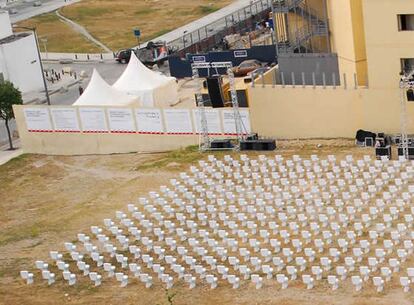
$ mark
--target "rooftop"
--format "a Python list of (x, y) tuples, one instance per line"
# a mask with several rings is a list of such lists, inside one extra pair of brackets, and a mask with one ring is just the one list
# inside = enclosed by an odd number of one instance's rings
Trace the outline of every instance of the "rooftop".
[(19, 34), (14, 34), (9, 36), (2, 39), (0, 39), (0, 45), (5, 44), (7, 44), (16, 41), (20, 39), (28, 36), (32, 34), (30, 33), (17, 33)]

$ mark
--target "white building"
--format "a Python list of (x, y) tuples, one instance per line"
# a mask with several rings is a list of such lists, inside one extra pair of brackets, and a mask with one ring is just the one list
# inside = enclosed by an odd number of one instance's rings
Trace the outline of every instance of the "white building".
[(13, 33), (8, 12), (0, 10), (0, 80), (7, 80), (13, 83), (23, 93), (34, 91), (39, 91), (43, 89), (43, 82), (42, 75), (36, 44), (35, 37), (32, 32), (17, 33)]

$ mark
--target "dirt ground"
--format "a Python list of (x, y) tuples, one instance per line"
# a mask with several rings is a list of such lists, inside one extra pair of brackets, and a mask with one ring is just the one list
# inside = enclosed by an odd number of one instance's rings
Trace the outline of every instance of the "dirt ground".
[[(209, 14), (231, 3), (234, 0), (188, 0), (184, 1), (176, 0), (137, 0), (133, 1), (127, 0), (84, 0), (78, 3), (61, 8), (59, 12), (66, 17), (85, 27), (89, 33), (114, 51), (137, 45), (137, 41), (133, 34), (133, 28), (139, 28), (142, 34), (141, 41), (147, 41), (162, 35), (176, 28)], [(54, 12), (24, 21), (18, 25), (31, 26), (37, 26), (39, 35), (48, 39), (47, 48), (49, 52), (70, 52), (87, 53), (96, 52), (97, 47), (87, 41), (78, 33), (58, 19)]]
[[(117, 210), (126, 210), (126, 204), (138, 201), (138, 197), (147, 195), (148, 191), (159, 190), (159, 186), (167, 184), (169, 180), (198, 160), (207, 156), (198, 153), (194, 147), (186, 150), (159, 154), (133, 154), (102, 156), (81, 156), (73, 157), (25, 155), (0, 167), (0, 304), (14, 305), (57, 304), (168, 304), (166, 292), (157, 280), (150, 290), (134, 280), (125, 288), (119, 288), (115, 281), (106, 279), (100, 287), (94, 288), (88, 279), (80, 278), (75, 286), (69, 288), (59, 276), (56, 283), (50, 287), (38, 279), (33, 285), (28, 286), (19, 278), (19, 271), (25, 269), (34, 271), (34, 260), (49, 260), (48, 255), (50, 250), (64, 250), (63, 242), (74, 241), (78, 232), (89, 233), (90, 225), (103, 225), (103, 218), (114, 218)], [(172, 304), (177, 305), (203, 304), (207, 305), (230, 304), (250, 305), (257, 304), (275, 305), (320, 304), (357, 305), (414, 304), (414, 293), (403, 293), (397, 281), (386, 288), (385, 293), (377, 294), (372, 287), (365, 287), (361, 293), (355, 293), (348, 279), (346, 284), (333, 293), (326, 287), (318, 286), (310, 291), (305, 290), (300, 282), (292, 285), (286, 290), (281, 290), (275, 282), (266, 281), (262, 290), (257, 290), (247, 281), (243, 281), (241, 289), (232, 290), (227, 284), (211, 291), (207, 286), (197, 286), (193, 291), (180, 284), (169, 291), (170, 295), (175, 294)], [(373, 150), (354, 147), (353, 142), (347, 140), (315, 141), (302, 142), (298, 141), (280, 142), (278, 151), (270, 153), (288, 156), (296, 154), (306, 157), (312, 154), (323, 156), (334, 153), (339, 158), (349, 154), (356, 156), (372, 155)], [(39, 278), (39, 274), (35, 271), (35, 277)], [(220, 156), (225, 153), (216, 153)]]
[[(39, 47), (42, 52), (56, 52), (79, 53), (100, 53), (104, 51), (101, 48), (85, 38), (85, 37), (74, 31), (70, 26), (59, 19), (60, 18), (53, 11), (52, 13), (44, 14), (18, 23), (19, 26), (30, 27), (35, 27), (39, 36)], [(43, 41), (47, 38), (47, 42)]]

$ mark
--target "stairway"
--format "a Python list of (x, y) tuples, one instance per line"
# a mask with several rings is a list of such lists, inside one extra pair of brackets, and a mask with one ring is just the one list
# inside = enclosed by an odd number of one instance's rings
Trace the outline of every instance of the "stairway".
[(306, 25), (300, 28), (295, 31), (290, 33), (292, 37), (287, 41), (282, 42), (279, 46), (279, 53), (292, 53), (301, 48), (314, 36), (327, 36), (329, 33), (329, 29), (327, 21), (321, 19), (315, 11), (306, 5), (304, 0), (273, 0), (273, 11), (277, 14), (283, 14), (294, 13), (302, 17), (308, 21)]

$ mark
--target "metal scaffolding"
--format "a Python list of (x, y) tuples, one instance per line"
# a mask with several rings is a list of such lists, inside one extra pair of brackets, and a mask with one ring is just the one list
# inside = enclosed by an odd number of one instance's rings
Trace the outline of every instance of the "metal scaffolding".
[(407, 119), (408, 121), (407, 112), (407, 108), (406, 106), (407, 100), (406, 98), (408, 90), (414, 90), (414, 82), (413, 78), (414, 74), (414, 71), (409, 73), (402, 76), (400, 82), (400, 113), (401, 135), (401, 140), (400, 147), (406, 160), (410, 159), (409, 158), (409, 150), (408, 152), (409, 144), (407, 126)]
[[(278, 54), (283, 53), (331, 53), (329, 37), (329, 30), (326, 0), (321, 0), (322, 12), (318, 12), (307, 3), (307, 0), (273, 0), (272, 10), (274, 21), (274, 38)], [(316, 37), (323, 37), (326, 39), (313, 39)]]
[[(192, 69), (193, 79), (199, 79), (199, 69), (225, 69), (229, 78), (230, 89), (236, 134), (236, 142), (232, 150), (240, 150), (240, 142), (244, 139), (244, 135), (247, 132), (242, 120), (239, 110), (239, 106), (235, 82), (235, 78), (232, 69), (232, 62), (213, 62), (209, 63), (192, 63)], [(200, 119), (199, 142), (199, 150), (202, 152), (212, 150), (211, 145), (211, 140), (209, 135), (207, 118), (204, 100), (199, 87), (196, 93), (197, 108), (199, 113)]]

